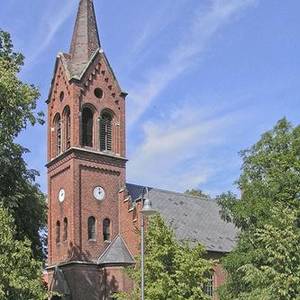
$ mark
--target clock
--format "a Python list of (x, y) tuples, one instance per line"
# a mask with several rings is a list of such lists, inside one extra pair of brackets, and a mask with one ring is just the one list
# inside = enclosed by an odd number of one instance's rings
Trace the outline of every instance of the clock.
[(94, 188), (93, 194), (95, 198), (95, 199), (100, 201), (104, 200), (105, 196), (105, 192), (103, 188), (99, 186), (98, 186)]
[(65, 199), (65, 191), (66, 190), (62, 189), (59, 191), (58, 198), (59, 202), (61, 202), (62, 203)]

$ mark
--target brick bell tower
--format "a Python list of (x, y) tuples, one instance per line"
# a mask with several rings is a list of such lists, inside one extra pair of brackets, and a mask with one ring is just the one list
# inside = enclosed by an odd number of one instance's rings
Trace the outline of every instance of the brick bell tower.
[[(120, 273), (119, 266), (133, 262), (132, 256), (120, 234), (119, 205), (120, 192), (125, 188), (126, 155), (125, 146), (125, 102), (126, 94), (121, 89), (100, 44), (94, 8), (93, 0), (80, 0), (78, 12), (69, 53), (59, 53), (56, 59), (54, 74), (48, 100), (48, 164), (48, 261), (49, 289), (61, 294), (63, 299), (110, 299), (110, 294), (116, 289), (125, 289), (126, 281)], [(121, 251), (122, 259), (111, 261), (110, 265), (106, 265), (103, 255), (108, 255), (108, 249), (112, 252)]]

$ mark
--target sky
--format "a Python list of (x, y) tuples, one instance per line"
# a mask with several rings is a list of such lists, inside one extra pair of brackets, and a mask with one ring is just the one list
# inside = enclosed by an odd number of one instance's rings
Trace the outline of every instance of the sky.
[[(271, 129), (279, 119), (286, 117), (295, 125), (300, 124), (300, 0), (281, 1), (267, 0), (133, 0), (129, 1), (119, 0), (110, 1), (94, 0), (102, 46), (114, 70), (122, 89), (129, 93), (127, 100), (127, 181), (181, 192), (193, 188), (199, 188), (213, 196), (229, 190), (237, 192), (234, 182), (238, 179), (242, 167), (239, 151), (248, 148), (258, 140), (263, 132)], [(26, 0), (1, 1), (0, 12), (0, 28), (11, 33), (15, 49), (24, 53), (26, 60), (20, 76), (25, 82), (33, 84), (40, 88), (41, 96), (38, 102), (38, 109), (46, 113), (47, 107), (45, 103), (53, 74), (55, 58), (58, 52), (68, 52), (79, 0)], [(46, 125), (27, 128), (17, 140), (32, 151), (26, 157), (29, 167), (39, 170), (41, 175), (37, 180), (43, 191), (47, 192), (46, 163)]]

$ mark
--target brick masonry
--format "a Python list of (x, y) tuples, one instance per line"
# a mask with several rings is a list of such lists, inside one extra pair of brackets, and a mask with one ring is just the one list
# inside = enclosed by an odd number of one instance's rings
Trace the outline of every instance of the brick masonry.
[[(125, 186), (126, 182), (126, 167), (125, 104), (126, 93), (122, 92), (104, 53), (98, 49), (91, 58), (83, 74), (78, 78), (72, 77), (69, 66), (72, 56), (65, 54), (58, 55), (56, 62), (54, 75), (48, 100), (48, 201), (48, 267), (49, 289), (52, 285), (55, 266), (59, 265), (71, 290), (71, 299), (75, 300), (96, 299), (110, 299), (112, 293), (118, 290), (130, 290), (133, 285), (123, 271), (123, 266), (97, 266), (96, 261), (110, 243), (103, 240), (103, 220), (108, 217), (111, 222), (110, 230), (112, 241), (119, 233), (123, 237), (131, 253), (135, 256), (140, 253), (140, 238), (139, 231), (141, 223), (140, 215), (141, 205), (140, 201), (135, 208), (131, 207)], [(99, 127), (99, 119), (103, 111), (109, 111), (113, 117), (112, 124), (112, 152), (100, 152)], [(90, 108), (93, 113), (93, 147), (81, 146), (82, 134), (81, 130), (82, 118), (82, 110), (86, 107)], [(88, 219), (92, 215), (96, 220), (96, 240), (88, 240)], [(56, 121), (60, 115), (62, 132), (61, 152), (57, 154)], [(220, 266), (216, 264), (214, 280), (215, 286), (219, 286), (224, 280), (225, 276)], [(105, 191), (106, 196), (103, 201), (96, 200), (93, 195), (93, 189), (97, 186), (101, 186)], [(65, 113), (68, 108), (70, 112), (70, 145), (66, 140), (66, 122)], [(68, 234), (66, 240), (62, 240), (64, 221), (66, 217), (68, 221)], [(81, 0), (80, 9), (84, 11), (84, 2), (89, 3), (86, 7), (92, 8), (92, 0)], [(65, 198), (63, 202), (58, 201), (58, 196), (61, 189), (65, 190)], [(95, 94), (95, 88), (101, 88), (103, 92), (103, 98), (98, 98)], [(60, 242), (56, 241), (57, 222), (60, 221)], [(76, 26), (71, 47), (76, 47)], [(76, 55), (76, 63), (80, 65), (80, 60), (79, 51)], [(91, 9), (88, 16), (93, 18), (93, 13)], [(84, 13), (79, 11), (78, 18)], [(84, 47), (81, 39), (80, 47)], [(97, 41), (93, 40), (93, 48)], [(98, 30), (93, 27), (88, 30)], [(95, 21), (88, 23), (95, 25)]]

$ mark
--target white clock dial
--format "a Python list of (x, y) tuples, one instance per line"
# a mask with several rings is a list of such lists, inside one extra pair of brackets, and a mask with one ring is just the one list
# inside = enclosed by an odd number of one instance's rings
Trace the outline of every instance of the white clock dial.
[(95, 187), (93, 193), (93, 194), (95, 198), (96, 199), (100, 201), (104, 200), (105, 196), (105, 192), (103, 188), (99, 186), (97, 187)]
[(58, 198), (59, 202), (63, 202), (65, 199), (65, 191), (66, 190), (62, 189), (59, 191)]

